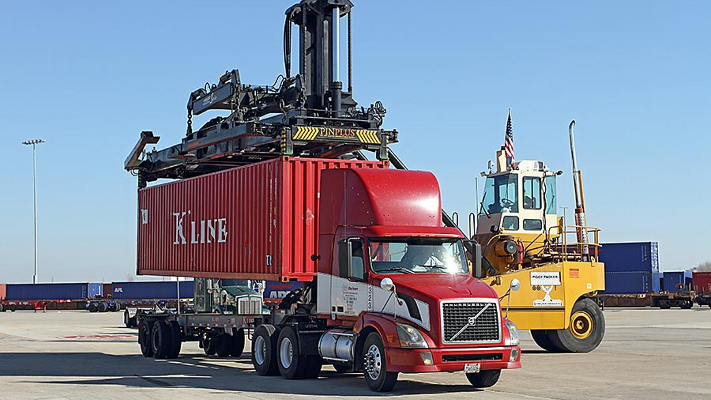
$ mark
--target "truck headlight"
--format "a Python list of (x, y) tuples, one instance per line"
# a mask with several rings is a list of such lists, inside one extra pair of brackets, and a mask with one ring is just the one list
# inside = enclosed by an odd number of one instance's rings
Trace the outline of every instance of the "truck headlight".
[(505, 320), (505, 325), (507, 328), (509, 332), (509, 339), (505, 344), (508, 346), (515, 346), (520, 344), (520, 340), (518, 330), (516, 326), (513, 322), (509, 320)]
[(396, 326), (400, 344), (401, 347), (406, 348), (428, 348), (427, 342), (419, 330), (410, 325), (406, 324), (397, 323)]

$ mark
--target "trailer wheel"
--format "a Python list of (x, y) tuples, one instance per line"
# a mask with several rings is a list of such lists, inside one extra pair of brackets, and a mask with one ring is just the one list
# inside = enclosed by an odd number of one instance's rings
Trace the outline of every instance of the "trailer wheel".
[(231, 349), (232, 345), (232, 337), (226, 334), (222, 334), (212, 339), (215, 343), (216, 353), (219, 357), (225, 358), (230, 356)]
[(109, 310), (109, 306), (108, 303), (104, 302), (99, 302), (98, 307), (98, 311), (104, 313), (102, 312), (106, 312)]
[(151, 341), (154, 359), (163, 359), (167, 357), (168, 353), (171, 349), (172, 342), (171, 340), (170, 329), (165, 320), (161, 320), (154, 322), (151, 332)]
[(88, 306), (88, 311), (93, 313), (98, 311), (98, 304), (95, 302), (90, 302)]
[(138, 343), (139, 343), (141, 351), (144, 357), (152, 357), (153, 353), (151, 341), (151, 328), (147, 322), (143, 321), (139, 325)]
[(253, 335), (252, 356), (252, 363), (257, 373), (262, 376), (275, 375), (279, 373), (279, 368), (277, 364), (277, 340), (279, 333), (278, 329), (274, 326), (269, 324), (263, 324), (256, 327)]
[(547, 351), (552, 352), (558, 351), (558, 349), (553, 343), (550, 338), (550, 334), (548, 330), (531, 330), (530, 332), (535, 343), (543, 349)]
[(388, 372), (385, 350), (382, 339), (377, 332), (372, 332), (366, 338), (363, 349), (363, 356), (364, 374), (365, 380), (371, 390), (378, 392), (388, 392), (392, 390), (397, 382), (398, 372)]
[(1, 302), (0, 304), (0, 312), (4, 312), (5, 311), (4, 306)]
[(589, 352), (597, 348), (603, 338), (605, 331), (605, 322), (603, 313), (594, 301), (585, 298), (577, 301), (574, 306), (570, 318), (570, 325), (569, 329), (549, 331), (549, 336), (552, 344), (562, 352), (585, 353)]
[(204, 352), (207, 356), (211, 356), (215, 354), (216, 352), (216, 344), (214, 338), (211, 337), (207, 334), (203, 334), (203, 335), (200, 339), (200, 347), (202, 347)]
[(233, 333), (231, 342), (232, 346), (231, 345), (230, 355), (233, 357), (239, 357), (243, 354), (245, 342), (245, 338), (244, 329), (239, 329), (233, 328)]
[(110, 310), (116, 312), (120, 311), (121, 309), (121, 304), (117, 302), (113, 302), (110, 307)]
[(497, 383), (500, 377), (501, 370), (487, 370), (477, 373), (466, 373), (467, 378), (473, 387), (478, 388), (485, 388), (493, 386)]
[(691, 309), (693, 306), (693, 302), (688, 300), (681, 303), (681, 309)]
[(663, 299), (659, 301), (658, 305), (660, 309), (670, 309), (671, 307), (669, 300)]
[(183, 337), (181, 331), (180, 326), (177, 321), (171, 321), (169, 324), (170, 331), (171, 343), (170, 349), (166, 357), (170, 359), (178, 358), (181, 349)]

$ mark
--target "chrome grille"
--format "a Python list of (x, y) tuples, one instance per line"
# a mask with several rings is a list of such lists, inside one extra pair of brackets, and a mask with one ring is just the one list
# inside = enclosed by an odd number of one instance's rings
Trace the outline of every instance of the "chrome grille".
[(498, 311), (498, 303), (490, 301), (450, 301), (441, 303), (442, 329), (442, 339), (443, 343), (473, 343), (498, 342), (501, 340), (500, 331), (500, 319)]

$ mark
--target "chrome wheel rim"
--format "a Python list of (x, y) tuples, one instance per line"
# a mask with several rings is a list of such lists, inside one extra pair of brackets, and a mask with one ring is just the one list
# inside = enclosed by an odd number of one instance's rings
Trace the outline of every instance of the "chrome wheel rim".
[(292, 343), (288, 337), (284, 337), (280, 344), (280, 359), (281, 363), (284, 368), (288, 368), (291, 366), (293, 357), (293, 348)]
[(372, 344), (368, 349), (365, 355), (365, 370), (369, 377), (374, 381), (378, 379), (380, 375), (382, 367), (382, 356), (380, 351), (377, 345)]
[(266, 342), (262, 336), (257, 336), (254, 343), (254, 356), (256, 363), (260, 365), (264, 364), (266, 356)]

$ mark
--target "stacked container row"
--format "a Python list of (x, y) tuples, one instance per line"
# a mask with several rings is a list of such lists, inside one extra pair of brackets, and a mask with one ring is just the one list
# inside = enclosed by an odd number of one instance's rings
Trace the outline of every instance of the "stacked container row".
[(605, 264), (605, 293), (616, 294), (627, 294), (654, 293), (660, 291), (660, 280), (658, 250), (658, 242), (637, 242), (633, 243), (609, 243), (603, 244), (599, 252), (599, 260)]
[(698, 293), (711, 293), (711, 271), (705, 272), (694, 271), (692, 277), (693, 286), (693, 290)]

